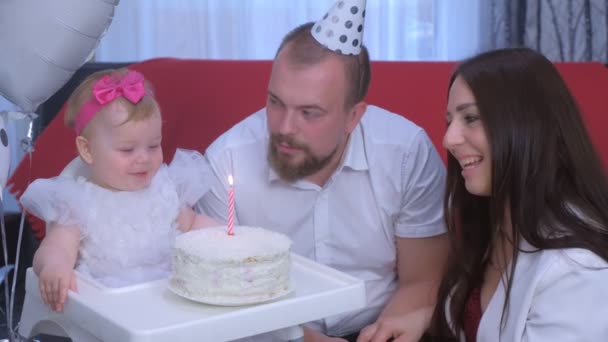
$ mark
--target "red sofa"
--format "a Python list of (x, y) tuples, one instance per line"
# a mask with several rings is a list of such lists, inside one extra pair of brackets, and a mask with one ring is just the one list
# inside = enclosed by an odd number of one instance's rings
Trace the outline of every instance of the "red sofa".
[[(203, 152), (210, 143), (224, 131), (249, 114), (264, 106), (268, 79), (271, 67), (271, 61), (240, 61), (190, 60), (163, 58), (132, 64), (131, 68), (142, 72), (153, 84), (164, 115), (164, 159), (169, 162), (177, 147), (196, 149)], [(444, 115), (448, 81), (455, 64), (451, 62), (372, 62), (372, 81), (367, 101), (403, 115), (425, 128), (441, 154), (445, 157), (441, 142), (445, 126)], [(582, 108), (594, 142), (601, 154), (605, 165), (608, 165), (608, 137), (604, 132), (605, 117), (608, 113), (608, 70), (600, 63), (563, 63), (558, 66)], [(35, 151), (21, 162), (9, 180), (10, 191), (18, 197), (32, 180), (56, 176), (69, 161), (76, 156), (74, 133), (63, 125), (63, 114), (61, 111), (35, 141)], [(39, 220), (29, 217), (37, 238), (41, 239), (44, 235), (44, 225)]]

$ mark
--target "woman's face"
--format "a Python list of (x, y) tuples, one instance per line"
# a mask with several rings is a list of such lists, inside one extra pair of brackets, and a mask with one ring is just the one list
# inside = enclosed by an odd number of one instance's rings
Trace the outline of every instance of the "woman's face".
[(447, 128), (442, 144), (459, 163), (461, 167), (466, 189), (472, 194), (480, 196), (489, 196), (491, 192), (491, 177), (492, 173), (491, 156), (491, 151), (476, 101), (469, 87), (459, 75), (450, 88), (446, 115), (447, 123)]

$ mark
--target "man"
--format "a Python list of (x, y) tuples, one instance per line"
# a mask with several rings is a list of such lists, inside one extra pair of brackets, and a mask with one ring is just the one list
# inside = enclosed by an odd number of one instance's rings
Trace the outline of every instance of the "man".
[[(210, 215), (227, 221), (227, 175), (234, 175), (236, 223), (273, 229), (293, 238), (293, 252), (365, 280), (368, 306), (363, 310), (328, 318), (305, 329), (305, 341), (345, 341), (327, 337), (336, 336), (354, 342), (360, 330), (367, 326), (366, 334), (384, 342), (382, 321), (395, 313), (412, 312), (432, 308), (447, 251), (442, 205), (445, 171), (443, 164), (430, 140), (422, 129), (400, 116), (364, 103), (370, 79), (370, 65), (367, 49), (360, 45), (364, 7), (345, 5), (349, 1), (340, 1), (332, 10), (359, 14), (360, 26), (353, 19), (344, 20), (329, 12), (322, 21), (299, 26), (285, 37), (276, 54), (269, 82), (266, 108), (255, 113), (226, 132), (207, 149), (206, 156), (217, 176), (211, 190), (199, 203), (198, 209)], [(355, 37), (329, 33), (336, 22), (351, 27)], [(421, 323), (412, 335), (420, 336), (424, 327)]]

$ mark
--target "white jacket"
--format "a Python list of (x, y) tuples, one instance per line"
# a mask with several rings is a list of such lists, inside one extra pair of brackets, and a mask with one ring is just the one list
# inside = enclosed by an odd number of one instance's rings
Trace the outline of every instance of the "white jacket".
[[(604, 342), (608, 341), (608, 263), (590, 251), (582, 249), (562, 249), (560, 250), (545, 250), (533, 253), (520, 252), (514, 276), (509, 302), (509, 307), (504, 317), (502, 330), (501, 321), (505, 296), (505, 283), (501, 280), (482, 317), (477, 334), (477, 342)], [(535, 250), (526, 241), (521, 246), (525, 252)], [(460, 341), (466, 341), (463, 335)]]

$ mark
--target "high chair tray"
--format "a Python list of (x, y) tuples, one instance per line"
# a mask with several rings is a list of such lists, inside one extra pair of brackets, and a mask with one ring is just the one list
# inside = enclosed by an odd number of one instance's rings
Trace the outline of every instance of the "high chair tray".
[[(78, 293), (71, 292), (63, 314), (49, 313), (50, 317), (60, 315), (71, 324), (75, 324), (103, 341), (130, 341), (134, 342), (173, 341), (226, 341), (295, 326), (329, 316), (363, 308), (366, 302), (365, 287), (362, 281), (343, 273), (292, 253), (291, 283), (294, 289), (291, 293), (274, 301), (244, 306), (216, 306), (199, 303), (180, 297), (169, 290), (167, 279), (121, 288), (105, 288), (83, 277), (78, 278)], [(36, 275), (30, 267), (27, 273), (26, 287), (27, 295), (40, 297)]]

